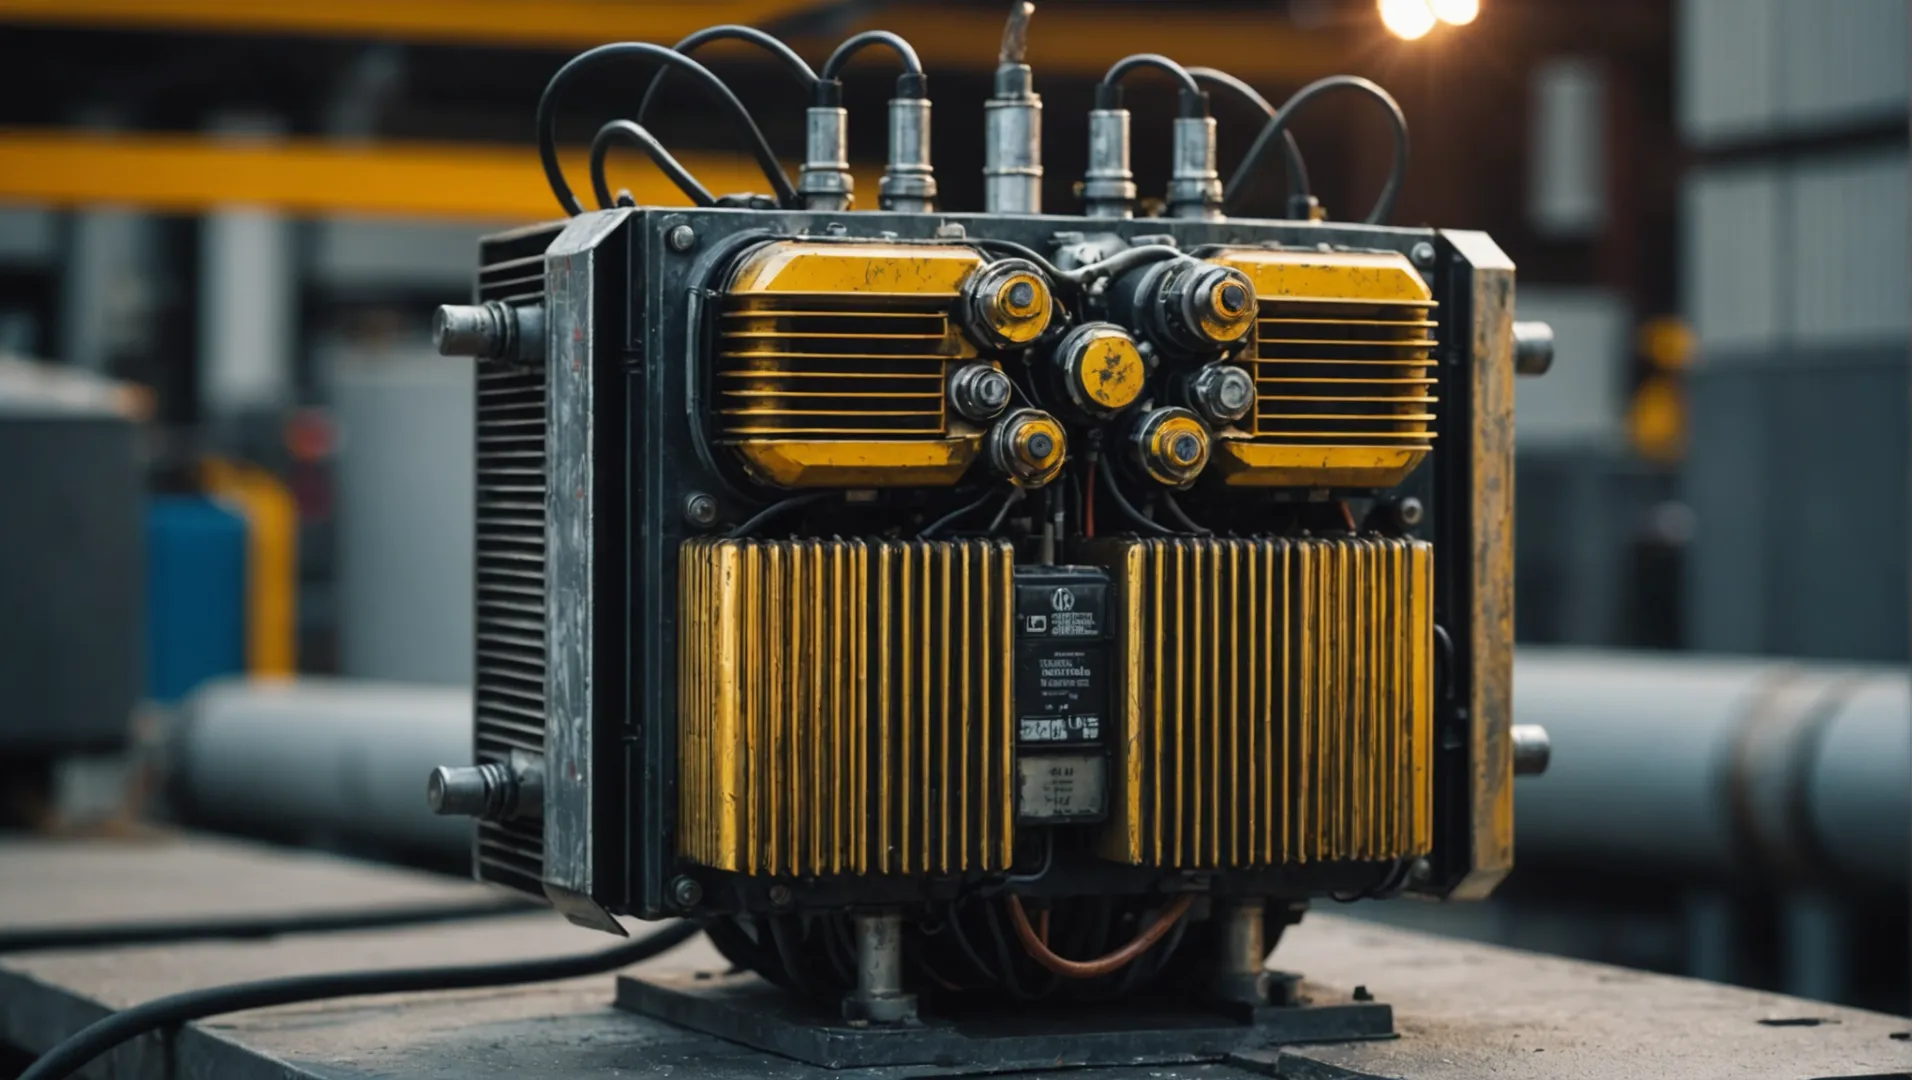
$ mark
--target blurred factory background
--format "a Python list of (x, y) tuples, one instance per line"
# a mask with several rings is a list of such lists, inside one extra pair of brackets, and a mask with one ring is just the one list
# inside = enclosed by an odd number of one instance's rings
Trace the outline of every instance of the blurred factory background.
[[(1528, 947), (1905, 1012), (1908, 1002), (1907, 884), (1912, 862), (1912, 699), (1908, 695), (1908, 333), (1912, 333), (1906, 0), (1202, 0), (1048, 0), (1030, 45), (1048, 112), (1079, 115), (1117, 42), (1232, 70), (1275, 100), (1335, 70), (1372, 76), (1399, 97), (1413, 127), (1413, 161), (1396, 220), (1488, 230), (1520, 266), (1519, 316), (1553, 324), (1559, 351), (1551, 376), (1519, 385), (1517, 716), (1553, 732), (1553, 770), (1519, 787), (1520, 869), (1490, 904), (1354, 904), (1350, 912)], [(881, 25), (917, 41), (933, 78), (944, 207), (980, 206), (981, 112), (1003, 19), (1000, 2), (337, 0), (328, 4), (0, 0), (0, 569), (0, 816), (46, 830), (148, 814), (453, 869), (463, 862), (463, 826), (425, 813), (423, 775), (466, 752), (470, 666), (471, 367), (433, 356), (426, 331), (433, 306), (468, 297), (478, 235), (555, 216), (532, 148), (532, 111), (546, 77), (576, 48), (624, 38), (665, 42), (721, 20), (773, 28), (814, 58), (848, 31)], [(1357, 100), (1326, 103), (1296, 129), (1330, 212), (1366, 204), (1385, 169), (1379, 117)], [(749, 190), (755, 168), (680, 79), (653, 128), (715, 191)], [(789, 155), (802, 143), (801, 112), (771, 63), (716, 49), (710, 59)], [(1136, 162), (1167, 162), (1168, 96), (1134, 95)], [(1050, 140), (1046, 201), (1072, 207), (1086, 147)], [(1223, 158), (1242, 153), (1259, 118), (1218, 101)], [(634, 158), (615, 175), (643, 203), (681, 198)], [(851, 115), (880, 116), (889, 80), (850, 76)], [(883, 124), (852, 126), (852, 161), (880, 162)], [(639, 83), (594, 85), (603, 116)]]

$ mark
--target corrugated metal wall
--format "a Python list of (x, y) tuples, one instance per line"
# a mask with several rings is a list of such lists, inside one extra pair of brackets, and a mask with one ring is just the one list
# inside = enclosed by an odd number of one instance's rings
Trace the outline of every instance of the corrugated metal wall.
[(1912, 178), (1903, 131), (1907, 98), (1908, 6), (1905, 0), (1682, 0), (1680, 20), (1680, 120), (1688, 143), (1703, 155), (1731, 147), (1731, 160), (1693, 168), (1684, 183), (1683, 304), (1699, 335), (1702, 359), (1690, 378), (1691, 440), (1681, 481), (1698, 523), (1687, 576), (1688, 643), (1701, 649), (1901, 660), (1907, 653), (1908, 330), (1912, 327), (1912, 221), (1907, 220)]

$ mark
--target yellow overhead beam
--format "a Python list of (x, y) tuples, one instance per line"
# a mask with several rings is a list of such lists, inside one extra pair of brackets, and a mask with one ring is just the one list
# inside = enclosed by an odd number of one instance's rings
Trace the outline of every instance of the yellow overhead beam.
[(626, 39), (672, 42), (701, 28), (720, 23), (763, 24), (816, 7), (817, 0), (581, 0), (215, 0), (0, 0), (0, 21), (99, 28), (329, 36), (533, 47), (572, 47)]
[[(824, 5), (818, 0), (334, 0), (300, 3), (289, 0), (0, 0), (0, 22), (120, 29), (324, 36), (549, 48), (583, 48), (618, 39), (670, 43), (702, 27), (733, 22), (764, 26)], [(1283, 84), (1304, 81), (1344, 67), (1357, 43), (1348, 28), (1301, 29), (1279, 14), (1279, 7), (1210, 9), (1186, 2), (1112, 3), (1105, 0), (1044, 0), (1038, 7), (1029, 36), (1029, 59), (1043, 75), (1097, 76), (1122, 54), (1138, 51), (1162, 52), (1186, 63), (1223, 67), (1253, 82)], [(907, 36), (930, 68), (979, 70), (995, 65), (1008, 4), (980, 6), (900, 2), (846, 22), (842, 32), (881, 27)], [(819, 63), (835, 41), (806, 37), (791, 40), (800, 51)]]
[[(65, 207), (104, 204), (136, 206), (162, 212), (194, 213), (233, 203), (269, 207), (295, 214), (345, 213), (520, 222), (560, 217), (533, 148), (419, 143), (348, 143), (306, 139), (243, 141), (202, 136), (149, 134), (89, 134), (0, 128), (0, 201), (38, 203)], [(686, 153), (679, 159), (713, 192), (765, 191), (769, 186), (750, 158), (740, 156)], [(612, 160), (612, 185), (629, 188), (642, 205), (688, 205), (688, 200), (636, 153)], [(583, 153), (566, 154), (566, 175), (581, 201), (593, 205)]]

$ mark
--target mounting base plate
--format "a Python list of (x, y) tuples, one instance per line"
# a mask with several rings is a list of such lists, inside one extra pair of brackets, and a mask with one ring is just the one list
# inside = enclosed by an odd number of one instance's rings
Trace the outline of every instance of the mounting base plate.
[(1036, 1010), (1026, 1006), (939, 1015), (929, 1002), (919, 1024), (853, 1026), (842, 1019), (835, 1000), (809, 1003), (750, 974), (701, 973), (618, 978), (616, 1002), (618, 1008), (814, 1065), (837, 1069), (883, 1066), (923, 1066), (1004, 1072), (1037, 1068), (1190, 1063), (1222, 1060), (1238, 1052), (1269, 1046), (1388, 1038), (1394, 1036), (1391, 1006), (1374, 1002), (1205, 1009), (1161, 1001), (1061, 1004)]

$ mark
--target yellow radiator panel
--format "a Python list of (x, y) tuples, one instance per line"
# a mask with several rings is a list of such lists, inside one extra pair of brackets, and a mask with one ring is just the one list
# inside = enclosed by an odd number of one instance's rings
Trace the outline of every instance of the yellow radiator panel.
[(1110, 567), (1118, 596), (1117, 758), (1111, 793), (1112, 814), (1100, 837), (1103, 856), (1128, 864), (1180, 868), (1240, 868), (1346, 860), (1393, 860), (1430, 851), (1433, 641), (1431, 545), (1397, 539), (1114, 540), (1095, 546), (1092, 561)]
[(752, 875), (949, 873), (1007, 869), (1013, 855), (1013, 728), (1011, 716), (1013, 550), (1001, 541), (906, 542), (881, 540), (765, 541), (693, 540), (681, 548), (679, 596), (679, 852), (699, 864)]
[(1270, 249), (1229, 249), (1212, 256), (1213, 261), (1242, 271), (1254, 285), (1259, 309), (1251, 361), (1257, 392), (1256, 409), (1243, 434), (1224, 436), (1216, 447), (1214, 470), (1230, 486), (1392, 487), (1406, 478), (1433, 447), (1438, 366), (1432, 293), (1407, 258), (1397, 253)]

